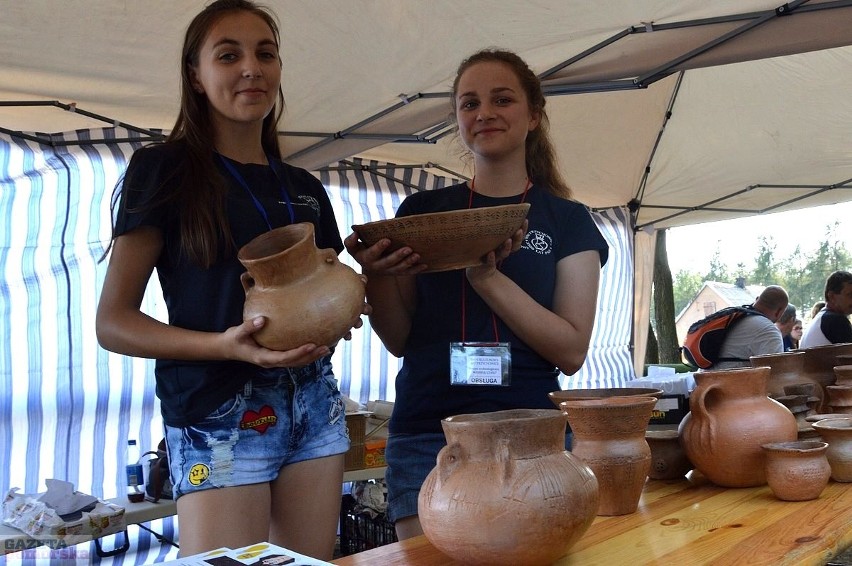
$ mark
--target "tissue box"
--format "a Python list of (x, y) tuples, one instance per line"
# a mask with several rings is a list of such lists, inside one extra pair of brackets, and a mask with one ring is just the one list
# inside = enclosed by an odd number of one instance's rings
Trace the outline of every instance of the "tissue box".
[(125, 508), (103, 501), (97, 501), (94, 508), (90, 511), (82, 513), (80, 519), (65, 521), (50, 507), (38, 499), (38, 495), (17, 494), (18, 488), (12, 488), (7, 493), (2, 504), (3, 523), (13, 527), (36, 539), (63, 539), (70, 545), (123, 531), (126, 529)]

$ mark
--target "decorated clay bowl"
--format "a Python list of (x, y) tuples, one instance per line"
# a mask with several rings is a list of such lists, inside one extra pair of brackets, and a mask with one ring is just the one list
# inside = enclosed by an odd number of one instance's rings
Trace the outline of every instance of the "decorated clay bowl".
[(384, 237), (391, 240), (389, 252), (407, 246), (421, 256), (420, 262), (428, 266), (424, 272), (434, 272), (465, 268), (478, 265), (484, 255), (498, 247), (523, 225), (530, 207), (529, 203), (516, 204), (413, 215), (351, 226), (366, 245), (371, 246)]
[(654, 388), (628, 387), (620, 387), (618, 388), (569, 389), (553, 391), (548, 394), (552, 402), (559, 408), (561, 402), (572, 400), (595, 399), (612, 397), (635, 396), (652, 396), (658, 399), (664, 394), (663, 390)]

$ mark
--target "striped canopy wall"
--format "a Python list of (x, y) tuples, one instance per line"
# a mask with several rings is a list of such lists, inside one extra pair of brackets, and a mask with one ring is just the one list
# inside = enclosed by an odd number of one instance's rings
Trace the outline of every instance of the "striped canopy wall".
[[(78, 490), (104, 498), (116, 497), (123, 489), (123, 457), (126, 440), (134, 437), (144, 449), (153, 448), (163, 434), (158, 402), (154, 393), (153, 362), (108, 353), (97, 345), (94, 327), (95, 310), (107, 263), (99, 261), (110, 238), (110, 198), (131, 153), (147, 141), (142, 135), (114, 127), (52, 136), (49, 144), (0, 133), (0, 344), (0, 496), (13, 486), (28, 494), (43, 491), (48, 477), (72, 481)], [(603, 272), (597, 319), (587, 362), (577, 375), (563, 378), (563, 387), (618, 385), (631, 378), (632, 240), (626, 208), (592, 213), (610, 245), (610, 258)], [(330, 193), (343, 237), (349, 234), (351, 225), (393, 216), (400, 202), (411, 192), (440, 188), (456, 180), (433, 176), (419, 169), (389, 166), (355, 160), (316, 172)], [(343, 392), (361, 403), (376, 399), (394, 400), (393, 381), (401, 362), (385, 350), (365, 320), (364, 328), (354, 331), (352, 340), (339, 344), (332, 361)], [(165, 308), (154, 277), (142, 308), (157, 319), (166, 320)], [(139, 542), (144, 550), (150, 547), (151, 560), (170, 551), (147, 538)], [(168, 518), (159, 527), (168, 533), (175, 527)], [(346, 252), (340, 259), (357, 268)]]

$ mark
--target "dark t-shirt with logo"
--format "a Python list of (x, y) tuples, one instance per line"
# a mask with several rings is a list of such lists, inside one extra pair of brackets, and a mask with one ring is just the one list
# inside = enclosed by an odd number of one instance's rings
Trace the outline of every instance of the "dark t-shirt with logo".
[[(390, 426), (392, 433), (441, 432), (440, 419), (456, 414), (485, 412), (515, 408), (555, 408), (546, 393), (559, 389), (557, 368), (518, 339), (501, 320), (497, 318), (498, 340), (511, 343), (511, 386), (451, 386), (449, 373), (450, 343), (461, 341), (462, 312), (461, 307), (461, 284), (467, 285), (465, 317), (465, 341), (495, 342), (495, 336), (490, 308), (468, 285), (464, 269), (418, 275), (416, 279), (416, 308), (404, 354), (403, 365), (396, 379), (395, 407)], [(530, 203), (528, 231), (521, 249), (504, 260), (499, 268), (541, 305), (552, 310), (557, 262), (564, 257), (587, 250), (599, 250), (602, 266), (608, 258), (608, 247), (585, 206), (553, 195), (533, 185), (524, 201)], [(397, 217), (467, 208), (471, 192), (464, 183), (447, 188), (417, 193), (408, 197), (398, 208)], [(520, 203), (521, 197), (496, 198), (474, 194), (472, 208)]]

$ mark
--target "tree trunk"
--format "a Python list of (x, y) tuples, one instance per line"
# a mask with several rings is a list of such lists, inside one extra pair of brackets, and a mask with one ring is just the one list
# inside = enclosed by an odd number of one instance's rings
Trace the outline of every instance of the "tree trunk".
[(674, 306), (672, 278), (667, 256), (666, 245), (666, 230), (662, 229), (657, 232), (654, 267), (653, 296), (655, 311), (656, 335), (660, 363), (681, 363), (682, 360), (676, 332)]
[(659, 350), (653, 326), (649, 321), (648, 337), (645, 360), (645, 365), (660, 364), (659, 355)]

